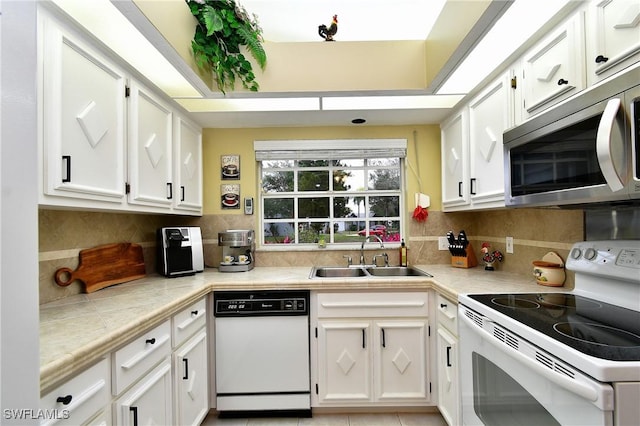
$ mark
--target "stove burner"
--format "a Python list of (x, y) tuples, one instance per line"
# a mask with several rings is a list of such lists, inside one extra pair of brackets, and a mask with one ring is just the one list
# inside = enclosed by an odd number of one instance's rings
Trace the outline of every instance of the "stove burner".
[(509, 308), (516, 309), (536, 309), (540, 307), (540, 304), (530, 300), (525, 299), (512, 296), (507, 296), (505, 297), (500, 297), (492, 298), (491, 302), (497, 305)]
[(640, 336), (620, 329), (599, 324), (578, 322), (561, 322), (554, 324), (553, 327), (557, 332), (567, 337), (581, 341), (586, 343), (604, 346), (617, 347), (640, 348)]
[(546, 294), (539, 294), (536, 298), (537, 301), (544, 306), (549, 306), (565, 308), (593, 309), (602, 308), (602, 304), (596, 301), (583, 298), (577, 300), (573, 297), (567, 298), (567, 296), (561, 293), (555, 294), (550, 293)]

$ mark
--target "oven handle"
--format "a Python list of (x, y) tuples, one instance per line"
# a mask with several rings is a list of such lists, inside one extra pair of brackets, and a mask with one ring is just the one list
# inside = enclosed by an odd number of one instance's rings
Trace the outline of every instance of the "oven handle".
[(616, 170), (611, 150), (613, 141), (612, 142), (613, 129), (617, 119), (617, 115), (621, 105), (621, 100), (618, 98), (613, 98), (608, 101), (603, 112), (597, 132), (596, 139), (596, 152), (599, 165), (606, 182), (610, 189), (615, 192), (623, 189), (624, 185)]
[[(461, 315), (462, 319), (471, 330), (475, 330), (479, 334), (485, 334), (486, 340), (489, 343), (503, 351), (506, 355), (516, 359), (541, 375), (558, 385), (573, 393), (582, 397), (592, 402), (598, 401), (598, 394), (597, 390), (583, 383), (577, 382), (571, 379), (553, 371), (520, 353), (520, 352), (504, 344), (496, 344), (492, 335), (485, 330), (480, 328), (471, 320), (465, 315)], [(485, 317), (483, 321), (493, 322)]]

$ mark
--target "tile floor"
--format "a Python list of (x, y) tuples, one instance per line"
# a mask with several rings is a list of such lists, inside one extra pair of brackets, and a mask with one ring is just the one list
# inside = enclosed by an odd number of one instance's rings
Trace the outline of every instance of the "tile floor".
[(391, 413), (369, 414), (315, 414), (310, 418), (229, 418), (221, 419), (217, 418), (217, 413), (211, 411), (203, 422), (202, 426), (312, 426), (447, 426), (442, 416), (438, 413)]

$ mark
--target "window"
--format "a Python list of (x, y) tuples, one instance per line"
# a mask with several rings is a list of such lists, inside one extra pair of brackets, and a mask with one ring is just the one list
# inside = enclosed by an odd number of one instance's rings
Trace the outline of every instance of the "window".
[[(361, 141), (305, 141), (304, 147), (319, 146), (326, 149), (269, 149), (256, 141), (256, 157), (258, 161), (261, 190), (260, 203), (262, 235), (261, 243), (271, 247), (281, 245), (316, 246), (323, 243), (335, 245), (360, 243), (366, 235), (376, 235), (386, 242), (399, 242), (402, 225), (402, 178), (403, 163), (406, 151), (406, 141), (387, 140)], [(294, 140), (280, 143), (288, 148), (299, 145)], [(400, 148), (375, 149), (375, 145), (388, 146), (398, 144)], [(280, 145), (277, 141), (266, 141), (262, 144)], [(327, 149), (336, 144), (342, 149)]]

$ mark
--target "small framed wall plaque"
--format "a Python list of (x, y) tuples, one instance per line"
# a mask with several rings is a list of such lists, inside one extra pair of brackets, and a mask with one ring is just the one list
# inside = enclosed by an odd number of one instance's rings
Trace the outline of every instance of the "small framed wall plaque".
[(221, 205), (222, 209), (240, 209), (240, 184), (221, 184)]
[(240, 180), (240, 155), (221, 155), (221, 176), (222, 180)]

